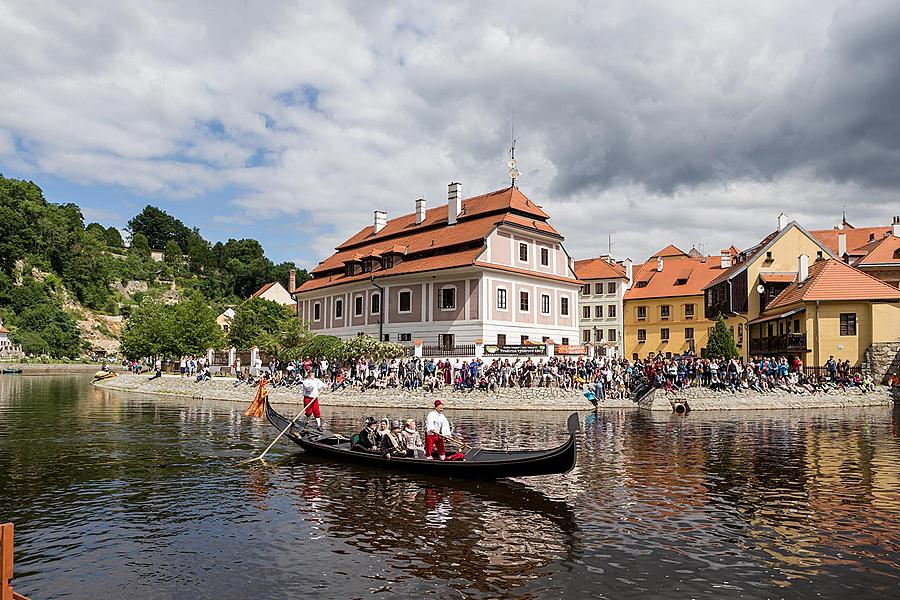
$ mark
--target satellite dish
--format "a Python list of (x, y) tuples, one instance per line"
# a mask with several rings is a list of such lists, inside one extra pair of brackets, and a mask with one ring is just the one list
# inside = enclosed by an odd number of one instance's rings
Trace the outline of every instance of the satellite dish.
[(509, 176), (513, 179), (519, 178), (520, 172), (514, 167), (509, 170)]
[(757, 292), (761, 294), (765, 292), (765, 286), (761, 284), (756, 287)]
[(508, 160), (508, 167), (511, 169), (515, 169), (517, 166), (517, 162), (515, 159), (512, 159)]

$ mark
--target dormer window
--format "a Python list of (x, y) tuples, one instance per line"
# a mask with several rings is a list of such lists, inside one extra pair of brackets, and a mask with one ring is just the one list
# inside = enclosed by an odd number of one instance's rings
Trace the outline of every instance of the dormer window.
[(771, 251), (767, 251), (766, 254), (766, 261), (769, 262), (773, 261), (773, 254)]
[(382, 264), (384, 269), (392, 268), (394, 265), (394, 256), (387, 256), (383, 258)]
[(688, 279), (686, 278), (680, 278), (676, 279), (675, 284), (677, 286), (682, 286), (687, 284)]
[(355, 263), (351, 262), (347, 262), (349, 263), (346, 263), (346, 276), (350, 277), (354, 275), (355, 273)]
[(373, 268), (371, 260), (366, 260), (362, 262), (361, 270), (364, 274), (365, 273), (371, 272)]
[(643, 288), (647, 287), (648, 283), (648, 281), (639, 281), (636, 283), (636, 287), (639, 288)]

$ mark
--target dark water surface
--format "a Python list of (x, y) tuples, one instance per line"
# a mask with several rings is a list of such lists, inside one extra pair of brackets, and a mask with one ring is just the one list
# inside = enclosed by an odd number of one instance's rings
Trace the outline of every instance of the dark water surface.
[[(900, 585), (900, 414), (888, 410), (710, 414), (649, 416), (635, 412), (585, 413), (578, 468), (568, 475), (492, 483), (456, 483), (379, 473), (312, 460), (288, 443), (279, 444), (268, 467), (236, 467), (234, 462), (260, 451), (275, 435), (268, 425), (241, 417), (242, 405), (210, 402), (186, 402), (94, 390), (84, 376), (4, 376), (0, 376), (0, 520), (16, 523), (16, 590), (34, 598), (147, 599), (172, 598), (387, 598), (399, 596), (453, 598), (631, 598), (872, 598), (897, 597)], [(498, 446), (546, 447), (560, 443), (566, 413), (455, 412), (447, 410), (458, 431), (477, 443)], [(340, 409), (326, 412), (335, 430), (357, 429), (364, 412)]]

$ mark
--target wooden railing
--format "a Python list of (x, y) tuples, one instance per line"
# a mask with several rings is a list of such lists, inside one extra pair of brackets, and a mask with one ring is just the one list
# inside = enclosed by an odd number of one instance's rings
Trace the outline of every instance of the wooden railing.
[(27, 598), (14, 592), (10, 581), (13, 577), (13, 537), (14, 529), (12, 523), (0, 524), (0, 600), (28, 600)]

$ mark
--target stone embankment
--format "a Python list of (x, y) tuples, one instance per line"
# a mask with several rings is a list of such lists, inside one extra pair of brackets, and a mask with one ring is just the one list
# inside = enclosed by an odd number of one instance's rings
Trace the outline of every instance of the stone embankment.
[[(420, 391), (410, 392), (402, 389), (364, 390), (349, 389), (323, 392), (320, 401), (323, 406), (382, 407), (420, 409), (431, 408), (436, 399), (441, 399), (450, 407), (461, 409), (508, 410), (518, 409), (537, 410), (562, 410), (569, 411), (590, 409), (591, 405), (581, 393), (553, 388), (537, 388), (521, 389), (500, 389), (496, 392), (456, 392), (451, 389), (443, 389), (433, 392)], [(179, 397), (237, 401), (249, 404), (255, 395), (256, 387), (244, 385), (234, 386), (234, 378), (214, 378), (210, 381), (200, 382), (174, 375), (166, 376), (150, 381), (148, 375), (121, 374), (117, 377), (99, 382), (95, 385), (107, 389)], [(302, 404), (302, 393), (298, 387), (288, 388), (269, 388), (269, 397), (274, 404)], [(605, 402), (604, 407), (615, 408), (635, 408), (630, 399)]]
[(21, 369), (23, 374), (76, 374), (93, 373), (101, 369), (102, 364), (98, 363), (50, 363), (46, 364), (42, 363), (0, 363), (0, 372), (4, 369)]
[[(500, 389), (496, 392), (458, 392), (446, 388), (433, 392), (396, 390), (344, 390), (323, 392), (321, 400), (322, 405), (373, 408), (389, 407), (394, 408), (425, 409), (431, 407), (437, 398), (454, 408), (480, 410), (590, 410), (591, 406), (581, 393), (553, 388)], [(639, 408), (656, 411), (672, 411), (674, 403), (686, 403), (691, 410), (744, 410), (863, 407), (868, 406), (890, 406), (892, 402), (890, 388), (880, 387), (874, 391), (864, 394), (857, 390), (824, 394), (801, 395), (778, 392), (761, 394), (744, 391), (735, 394), (716, 392), (703, 388), (693, 388), (674, 394), (654, 391), (643, 399)], [(233, 378), (218, 378), (205, 382), (169, 375), (150, 381), (148, 375), (121, 374), (115, 378), (97, 383), (100, 388), (177, 397), (244, 402), (249, 404), (255, 393), (255, 386), (240, 385), (235, 388)], [(270, 398), (274, 404), (302, 404), (300, 388), (270, 388)], [(633, 409), (639, 406), (627, 399), (608, 399), (600, 403), (602, 409)]]
[(691, 388), (668, 394), (661, 390), (655, 390), (640, 400), (639, 407), (646, 410), (671, 412), (678, 403), (692, 410), (745, 410), (780, 409), (846, 408), (884, 406), (891, 406), (893, 402), (891, 388), (879, 386), (873, 391), (863, 393), (859, 388), (853, 388), (843, 391), (832, 391), (827, 393), (805, 394), (797, 394), (781, 391), (777, 391), (761, 394), (748, 390), (740, 390), (733, 394), (727, 392), (713, 391), (707, 388)]

